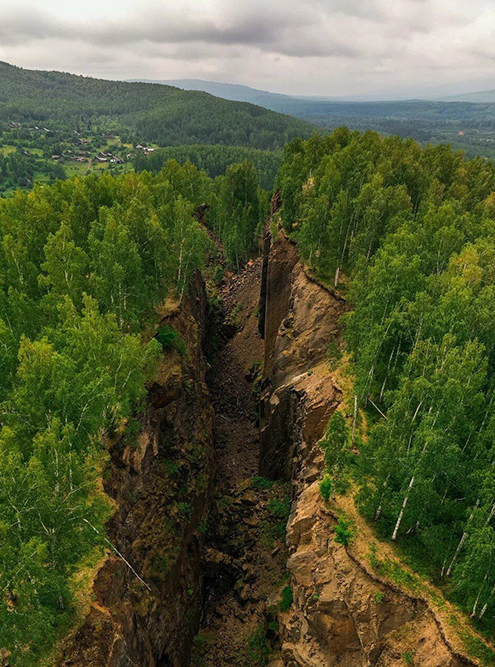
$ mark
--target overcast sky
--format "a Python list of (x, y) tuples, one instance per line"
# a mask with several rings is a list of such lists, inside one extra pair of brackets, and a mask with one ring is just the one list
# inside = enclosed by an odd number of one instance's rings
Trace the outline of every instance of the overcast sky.
[(471, 89), (476, 89), (478, 83), (495, 83), (495, 0), (77, 0), (37, 0), (31, 3), (20, 0), (0, 0), (0, 59), (27, 68), (62, 70), (105, 78), (194, 78), (241, 83), (278, 92), (323, 95), (347, 95), (385, 89), (405, 88), (412, 91), (418, 87), (471, 81)]

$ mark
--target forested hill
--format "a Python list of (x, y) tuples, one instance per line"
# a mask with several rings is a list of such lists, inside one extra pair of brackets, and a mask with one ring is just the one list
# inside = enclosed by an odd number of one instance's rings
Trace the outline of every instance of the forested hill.
[(27, 70), (0, 62), (0, 122), (31, 123), (53, 124), (58, 128), (70, 126), (77, 131), (91, 129), (95, 124), (105, 131), (121, 134), (124, 129), (131, 133), (130, 140), (153, 142), (163, 146), (196, 143), (237, 145), (266, 149), (280, 148), (289, 140), (297, 136), (309, 136), (312, 127), (307, 123), (250, 104), (227, 101), (199, 91), (185, 91), (169, 86), (141, 83), (131, 83), (102, 80), (65, 73)]

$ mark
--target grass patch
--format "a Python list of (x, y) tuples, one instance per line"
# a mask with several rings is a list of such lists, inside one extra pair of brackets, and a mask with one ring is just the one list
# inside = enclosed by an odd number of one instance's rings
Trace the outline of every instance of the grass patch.
[(488, 646), (483, 640), (472, 633), (467, 629), (459, 627), (458, 630), (459, 636), (468, 654), (473, 657), (478, 659), (482, 664), (490, 667), (495, 665), (495, 651)]

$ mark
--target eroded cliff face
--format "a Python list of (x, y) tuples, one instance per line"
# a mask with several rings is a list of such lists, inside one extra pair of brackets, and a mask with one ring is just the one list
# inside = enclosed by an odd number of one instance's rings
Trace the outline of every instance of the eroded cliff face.
[[(412, 664), (430, 667), (456, 667), (472, 663), (453, 648), (440, 620), (436, 618), (424, 600), (410, 596), (377, 575), (362, 553), (335, 543), (336, 511), (325, 504), (319, 492), (318, 480), (323, 470), (323, 455), (318, 443), (331, 415), (343, 401), (346, 378), (334, 376), (327, 360), (327, 346), (330, 341), (338, 341), (340, 336), (339, 320), (347, 307), (343, 300), (314, 281), (299, 262), (296, 247), (280, 232), (271, 244), (265, 240), (265, 267), (263, 288), (265, 354), (263, 388), (261, 400), (261, 442), (260, 471), (267, 477), (292, 479), (292, 509), (287, 532), (289, 555), (287, 566), (290, 573), (294, 601), (289, 611), (279, 614), (280, 653), (271, 660), (272, 667), (343, 667), (386, 666)], [(362, 534), (368, 550), (373, 538), (371, 531), (363, 525)]]
[(208, 510), (213, 453), (212, 436), (213, 414), (205, 381), (207, 365), (201, 348), (206, 329), (206, 296), (202, 279), (197, 275), (189, 300), (164, 318), (163, 325), (169, 325), (181, 335), (188, 347), (183, 357), (176, 351), (165, 351), (157, 379), (149, 391), (148, 404), (138, 436), (125, 433), (114, 437), (108, 444), (111, 459), (105, 481), (105, 490), (116, 503), (116, 510), (108, 526), (109, 550), (105, 561), (95, 579), (93, 600), (84, 622), (66, 644), (58, 665), (87, 667), (122, 667), (126, 665), (181, 667), (188, 664), (192, 639), (198, 628), (202, 601), (203, 575), (201, 566), (202, 536), (200, 528)]

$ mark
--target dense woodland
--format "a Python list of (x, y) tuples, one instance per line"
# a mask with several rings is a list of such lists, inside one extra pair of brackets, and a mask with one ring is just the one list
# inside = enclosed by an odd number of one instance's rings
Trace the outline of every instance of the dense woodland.
[(141, 153), (137, 155), (133, 162), (136, 171), (148, 170), (154, 173), (162, 169), (168, 160), (176, 160), (182, 164), (188, 160), (199, 168), (206, 171), (212, 178), (224, 174), (228, 166), (234, 164), (246, 161), (252, 162), (256, 167), (261, 187), (267, 190), (271, 190), (277, 173), (282, 164), (283, 156), (283, 151), (267, 151), (237, 146), (207, 145), (193, 145), (173, 146), (157, 150), (148, 156)]
[(280, 149), (289, 140), (297, 136), (309, 136), (311, 129), (307, 123), (251, 104), (231, 102), (202, 92), (193, 92), (156, 84), (107, 81), (58, 72), (29, 71), (0, 62), (0, 121), (42, 123), (52, 130), (50, 124), (82, 132), (98, 125), (104, 131), (124, 135), (127, 142), (154, 142), (162, 146), (203, 143), (245, 146), (261, 149)]
[(278, 112), (290, 114), (326, 129), (333, 129), (344, 125), (360, 131), (373, 130), (386, 134), (412, 138), (422, 143), (429, 142), (433, 144), (448, 143), (465, 151), (470, 158), (479, 155), (490, 158), (495, 158), (495, 104), (454, 101), (437, 101), (415, 100), (371, 102), (347, 102), (292, 98), (285, 96), (272, 96), (263, 105)]
[[(477, 620), (493, 631), (495, 604), (495, 208), (495, 167), (479, 158), (469, 161), (446, 146), (421, 148), (414, 141), (340, 129), (328, 137), (290, 143), (278, 181), (282, 189), (284, 226), (298, 242), (304, 259), (321, 278), (346, 290), (354, 311), (346, 319), (345, 335), (354, 366), (359, 407), (365, 410), (369, 427), (368, 437), (351, 449), (348, 429), (339, 415), (330, 423), (325, 443), (327, 467), (337, 489), (349, 474), (354, 475), (360, 487), (359, 501), (364, 513), (391, 539), (399, 542)], [(335, 354), (335, 342), (329, 340), (329, 354)]]
[(111, 510), (97, 483), (105, 456), (101, 440), (139, 412), (147, 381), (154, 375), (162, 350), (159, 340), (142, 335), (142, 330), (153, 330), (155, 308), (169, 293), (183, 298), (193, 272), (201, 266), (211, 241), (193, 214), (197, 206), (207, 202), (212, 227), (222, 236), (232, 263), (244, 261), (254, 248), (268, 196), (259, 189), (257, 174), (251, 162), (229, 167), (225, 176), (213, 180), (190, 164), (169, 163), (156, 177), (146, 173), (69, 179), (0, 201), (0, 408), (3, 416), (0, 437), (0, 585), (0, 646), (8, 651), (13, 665), (35, 665), (43, 652), (68, 626), (74, 616), (72, 575), (103, 543), (103, 525)]

